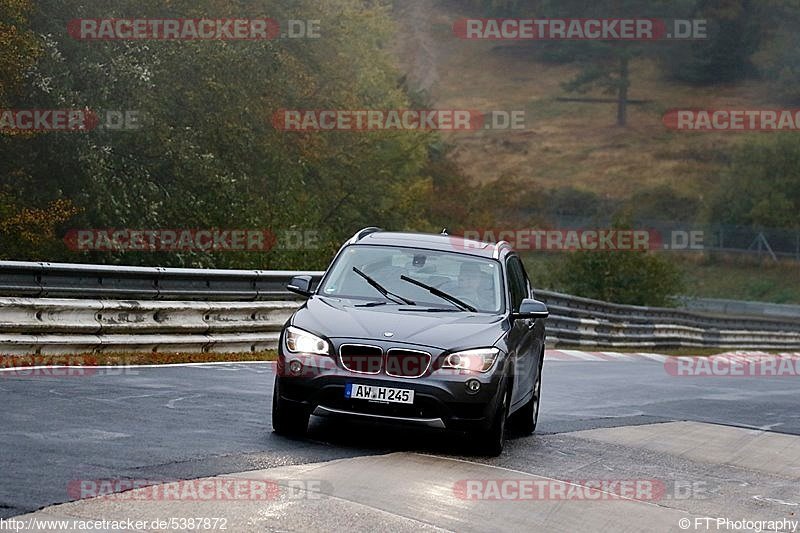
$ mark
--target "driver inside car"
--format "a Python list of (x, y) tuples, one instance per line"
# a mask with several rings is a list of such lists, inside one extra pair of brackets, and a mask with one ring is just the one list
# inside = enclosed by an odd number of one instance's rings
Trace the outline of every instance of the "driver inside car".
[(492, 284), (492, 277), (481, 270), (478, 264), (467, 262), (460, 266), (457, 283), (449, 292), (447, 288), (442, 288), (480, 310), (490, 309), (494, 308)]

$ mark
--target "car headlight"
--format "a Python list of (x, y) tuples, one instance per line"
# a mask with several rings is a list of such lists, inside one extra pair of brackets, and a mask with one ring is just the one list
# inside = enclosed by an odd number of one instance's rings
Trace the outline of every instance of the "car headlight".
[(493, 348), (484, 348), (467, 350), (448, 354), (444, 359), (441, 368), (458, 369), (485, 373), (492, 367), (499, 353), (499, 348), (491, 347)]
[(326, 355), (330, 354), (330, 346), (328, 342), (321, 338), (308, 332), (298, 328), (291, 326), (287, 328), (285, 339), (287, 349), (291, 352), (296, 353), (304, 353)]

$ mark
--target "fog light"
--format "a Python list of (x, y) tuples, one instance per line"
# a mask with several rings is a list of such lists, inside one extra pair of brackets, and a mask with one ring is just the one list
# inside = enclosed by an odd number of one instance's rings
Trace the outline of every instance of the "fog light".
[(292, 360), (289, 364), (289, 369), (292, 374), (299, 374), (302, 370), (303, 365), (300, 361), (296, 360)]
[(468, 393), (477, 393), (480, 389), (481, 385), (480, 381), (479, 381), (475, 379), (471, 379), (467, 381), (466, 381), (465, 385)]

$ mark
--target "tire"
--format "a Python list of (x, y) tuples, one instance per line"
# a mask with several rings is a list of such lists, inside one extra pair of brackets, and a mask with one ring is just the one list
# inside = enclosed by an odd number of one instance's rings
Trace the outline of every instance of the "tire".
[(533, 393), (530, 400), (512, 416), (511, 424), (516, 432), (522, 435), (530, 435), (534, 433), (537, 425), (540, 406), (543, 360), (543, 354), (541, 355), (533, 387)]
[(504, 384), (502, 398), (495, 413), (492, 423), (489, 429), (475, 432), (473, 436), (474, 440), (474, 445), (476, 453), (480, 455), (494, 457), (498, 456), (502, 453), (505, 442), (505, 432), (510, 400), (509, 390)]
[(279, 435), (285, 436), (300, 437), (305, 435), (307, 431), (310, 414), (307, 410), (301, 407), (290, 403), (280, 398), (279, 381), (276, 376), (273, 394), (272, 411), (272, 424), (274, 432)]

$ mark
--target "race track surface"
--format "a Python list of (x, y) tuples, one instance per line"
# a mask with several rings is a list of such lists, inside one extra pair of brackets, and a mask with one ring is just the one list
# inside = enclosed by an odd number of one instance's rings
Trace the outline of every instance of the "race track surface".
[[(0, 392), (5, 400), (0, 437), (0, 517), (12, 517), (88, 496), (75, 487), (88, 480), (191, 480), (223, 475), (235, 480), (263, 480), (274, 492), (267, 501), (214, 499), (189, 501), (147, 496), (137, 499), (86, 499), (45, 509), (26, 518), (113, 518), (224, 517), (229, 530), (420, 530), (482, 531), (527, 528), (611, 531), (681, 531), (679, 520), (689, 518), (694, 531), (716, 530), (695, 526), (706, 517), (755, 520), (797, 519), (800, 508), (800, 394), (797, 377), (676, 377), (666, 370), (664, 358), (549, 352), (544, 369), (542, 412), (536, 435), (528, 437), (511, 436), (504, 453), (498, 458), (470, 457), (463, 435), (313, 417), (307, 440), (286, 439), (271, 433), (270, 408), (274, 363), (248, 363), (103, 370), (88, 376), (0, 376)], [(634, 492), (623, 490), (638, 482)]]

